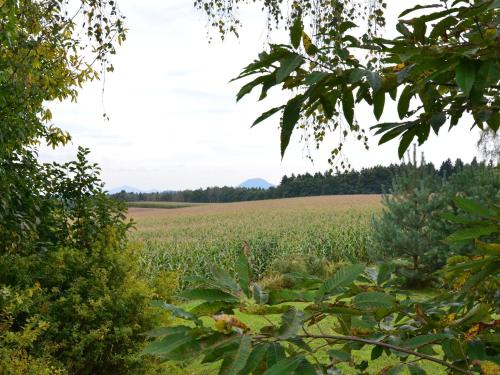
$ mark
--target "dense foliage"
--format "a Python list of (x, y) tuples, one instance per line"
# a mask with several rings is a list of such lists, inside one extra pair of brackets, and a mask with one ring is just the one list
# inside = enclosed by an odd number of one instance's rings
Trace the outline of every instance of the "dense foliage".
[(138, 251), (127, 248), (126, 233), (131, 224), (125, 220), (124, 207), (104, 195), (97, 167), (87, 161), (88, 149), (79, 149), (76, 161), (65, 164), (43, 164), (38, 161), (38, 148), (41, 143), (56, 147), (69, 141), (70, 135), (51, 124), (51, 112), (45, 105), (53, 100), (76, 99), (78, 87), (111, 69), (108, 58), (125, 36), (121, 17), (113, 0), (82, 0), (78, 2), (63, 0), (0, 0), (0, 367), (0, 374), (92, 374), (99, 373), (122, 374), (145, 372), (149, 365), (137, 356), (144, 342), (143, 332), (159, 322), (158, 315), (147, 306), (155, 291), (142, 276), (138, 264)]
[[(231, 187), (211, 187), (203, 189), (149, 193), (129, 193), (124, 191), (112, 195), (112, 197), (121, 201), (136, 202), (150, 201), (210, 203), (220, 203), (297, 197), (347, 194), (381, 194), (388, 191), (392, 185), (392, 181), (394, 177), (404, 172), (407, 167), (404, 163), (399, 165), (381, 166), (364, 168), (359, 171), (348, 171), (332, 173), (328, 172), (311, 174), (307, 173), (288, 176), (284, 176), (278, 186), (267, 189)], [(450, 177), (465, 166), (470, 165), (473, 169), (481, 166), (475, 159), (469, 164), (464, 164), (459, 158), (453, 163), (449, 158), (441, 164), (440, 169), (435, 169), (434, 165), (428, 164), (429, 173), (446, 178)]]
[(429, 285), (433, 272), (442, 267), (450, 256), (468, 254), (472, 249), (469, 243), (460, 246), (447, 244), (442, 240), (457, 229), (457, 225), (446, 220), (446, 215), (456, 212), (457, 208), (453, 201), (456, 196), (465, 196), (487, 204), (498, 201), (500, 188), (500, 176), (497, 169), (483, 166), (461, 166), (448, 180), (433, 173), (432, 168), (423, 162), (419, 167), (414, 159), (414, 163), (395, 177), (392, 187), (383, 199), (384, 208), (381, 214), (373, 219), (374, 228), (368, 251), (378, 259), (382, 258), (387, 262), (404, 260), (397, 270), (403, 281), (404, 285), (413, 287)]

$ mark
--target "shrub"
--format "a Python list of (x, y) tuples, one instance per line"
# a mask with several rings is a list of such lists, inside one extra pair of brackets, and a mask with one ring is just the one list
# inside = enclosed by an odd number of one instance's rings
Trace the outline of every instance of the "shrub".
[[(168, 289), (164, 288), (165, 280), (162, 276), (146, 278), (141, 272), (139, 259), (141, 250), (127, 245), (127, 231), (131, 224), (126, 222), (123, 207), (105, 196), (96, 169), (86, 161), (87, 150), (80, 149), (77, 161), (61, 165), (44, 165), (45, 184), (32, 191), (33, 202), (44, 209), (44, 215), (20, 233), (20, 241), (11, 241), (9, 246), (0, 248), (0, 358), (3, 374), (45, 373), (94, 374), (141, 374), (150, 366), (139, 357), (145, 338), (144, 333), (160, 322), (164, 315), (150, 307), (151, 298), (168, 298)], [(12, 221), (0, 222), (0, 231), (5, 230)]]

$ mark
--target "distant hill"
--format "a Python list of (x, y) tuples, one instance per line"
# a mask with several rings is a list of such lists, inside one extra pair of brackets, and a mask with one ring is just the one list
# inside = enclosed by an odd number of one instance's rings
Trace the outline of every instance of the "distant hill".
[(259, 178), (252, 178), (254, 179), (249, 179), (240, 184), (239, 187), (248, 188), (254, 188), (267, 189), (271, 187), (272, 187), (276, 186), (263, 179)]

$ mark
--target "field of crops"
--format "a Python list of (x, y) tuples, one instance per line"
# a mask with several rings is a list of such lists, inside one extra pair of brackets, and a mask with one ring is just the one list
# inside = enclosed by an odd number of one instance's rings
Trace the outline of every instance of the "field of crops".
[(127, 206), (130, 208), (158, 208), (171, 209), (189, 207), (198, 205), (200, 204), (195, 203), (175, 202), (171, 202), (149, 201), (138, 201), (136, 202), (127, 202)]
[(380, 209), (380, 195), (350, 195), (348, 196), (330, 196), (219, 204), (211, 204), (164, 210), (165, 209), (130, 208), (129, 215), (137, 222), (136, 229), (131, 235), (131, 240), (142, 243), (145, 248), (144, 266), (153, 271), (160, 269), (179, 271), (182, 275), (191, 274), (203, 275), (208, 273), (211, 265), (217, 265), (232, 271), (237, 253), (246, 242), (250, 250), (250, 258), (254, 275), (258, 277), (263, 276), (270, 264), (278, 258), (293, 254), (310, 254), (333, 261), (351, 260), (366, 261), (366, 244), (370, 229), (371, 216)]

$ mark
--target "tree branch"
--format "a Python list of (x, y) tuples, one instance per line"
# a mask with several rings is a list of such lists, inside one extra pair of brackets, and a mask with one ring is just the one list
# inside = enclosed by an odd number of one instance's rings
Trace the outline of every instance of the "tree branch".
[(440, 364), (441, 365), (449, 368), (461, 373), (470, 375), (472, 372), (463, 369), (447, 362), (429, 355), (417, 352), (403, 347), (399, 347), (388, 343), (367, 339), (362, 338), (354, 336), (328, 335), (310, 335), (300, 335), (297, 337), (305, 338), (328, 339), (346, 341), (351, 341), (364, 343), (366, 344), (378, 346), (405, 353)]

